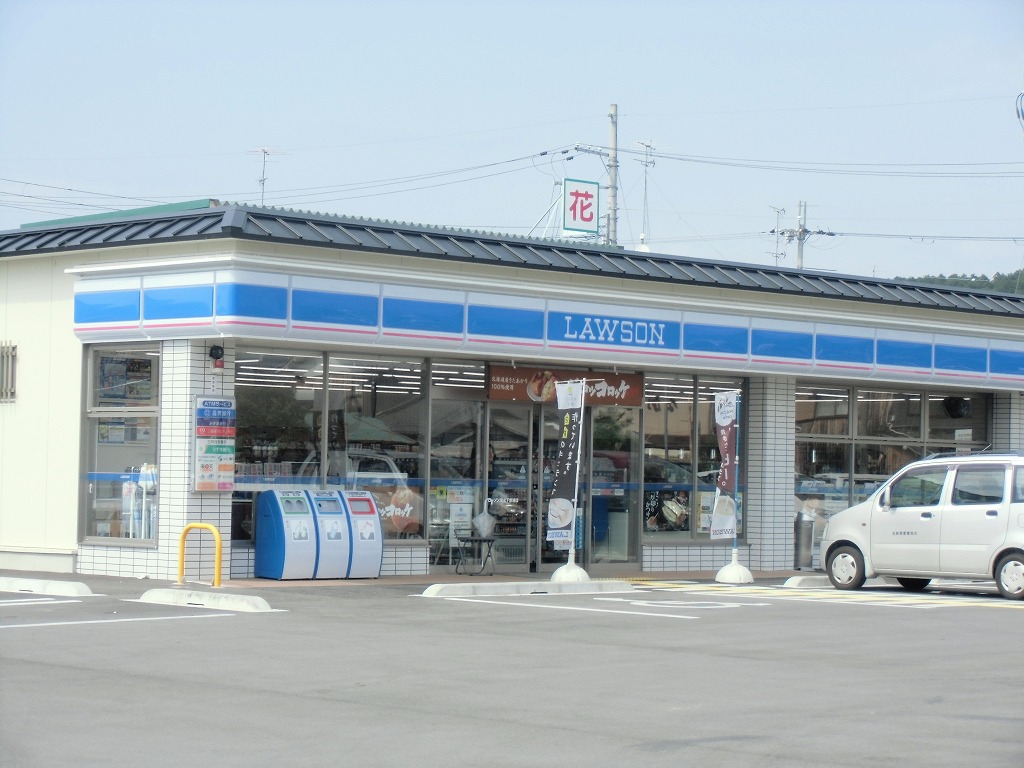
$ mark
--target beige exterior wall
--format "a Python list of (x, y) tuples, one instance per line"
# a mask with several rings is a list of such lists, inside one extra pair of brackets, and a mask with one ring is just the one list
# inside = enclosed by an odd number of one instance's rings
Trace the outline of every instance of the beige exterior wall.
[(0, 404), (0, 566), (67, 572), (73, 571), (78, 535), (80, 429), (81, 421), (82, 344), (73, 334), (73, 276), (65, 274), (66, 257), (36, 257), (29, 259), (3, 259), (0, 263), (0, 341), (17, 345), (17, 394), (15, 402)]

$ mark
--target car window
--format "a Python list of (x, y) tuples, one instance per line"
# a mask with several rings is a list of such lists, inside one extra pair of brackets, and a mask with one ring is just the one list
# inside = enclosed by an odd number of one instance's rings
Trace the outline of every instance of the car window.
[(952, 501), (953, 505), (974, 504), (989, 504), (1002, 502), (1004, 496), (1005, 474), (1005, 468), (1000, 466), (962, 466), (957, 469), (953, 488)]
[(943, 485), (946, 475), (946, 467), (926, 467), (910, 471), (897, 480), (890, 488), (890, 507), (929, 506), (937, 506), (939, 502)]
[(391, 467), (384, 459), (370, 458), (364, 458), (359, 460), (359, 472), (363, 473), (384, 474), (390, 474), (394, 472)]
[(665, 461), (646, 458), (644, 465), (644, 482), (653, 483), (686, 484), (692, 484), (692, 472), (689, 467)]
[(1024, 502), (1024, 467), (1018, 466), (1014, 468), (1013, 502), (1018, 503)]

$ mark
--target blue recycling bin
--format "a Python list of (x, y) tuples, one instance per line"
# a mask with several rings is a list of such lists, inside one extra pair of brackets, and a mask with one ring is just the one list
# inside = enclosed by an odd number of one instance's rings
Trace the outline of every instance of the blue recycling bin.
[(259, 495), (256, 509), (254, 574), (257, 578), (284, 579), (312, 579), (315, 573), (318, 546), (315, 520), (310, 500), (305, 491), (267, 491)]
[(350, 520), (352, 539), (348, 578), (375, 578), (380, 575), (383, 555), (383, 532), (379, 513), (374, 498), (368, 491), (341, 491), (339, 494)]
[(316, 521), (317, 539), (317, 551), (314, 578), (321, 579), (336, 578), (347, 578), (349, 574), (352, 535), (350, 521), (346, 509), (338, 492), (334, 491), (306, 491)]

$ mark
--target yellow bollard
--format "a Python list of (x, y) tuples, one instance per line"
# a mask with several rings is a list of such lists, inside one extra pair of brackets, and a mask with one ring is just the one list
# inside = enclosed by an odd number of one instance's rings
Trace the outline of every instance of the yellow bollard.
[(215, 567), (213, 587), (219, 587), (221, 580), (222, 539), (218, 530), (214, 525), (207, 523), (189, 523), (184, 528), (180, 536), (179, 551), (178, 576), (177, 584), (182, 586), (184, 579), (185, 541), (189, 531), (195, 529), (206, 529), (213, 533), (215, 541)]

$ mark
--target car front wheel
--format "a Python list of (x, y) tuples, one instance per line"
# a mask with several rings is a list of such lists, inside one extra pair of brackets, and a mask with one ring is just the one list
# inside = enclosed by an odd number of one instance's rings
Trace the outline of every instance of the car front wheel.
[(835, 588), (843, 590), (853, 590), (858, 589), (864, 584), (866, 577), (863, 556), (857, 548), (850, 546), (842, 546), (833, 551), (828, 558), (826, 571), (829, 579)]
[(1017, 600), (1024, 599), (1024, 553), (1012, 553), (1001, 558), (996, 567), (995, 573), (997, 586), (1001, 595), (1006, 598)]

